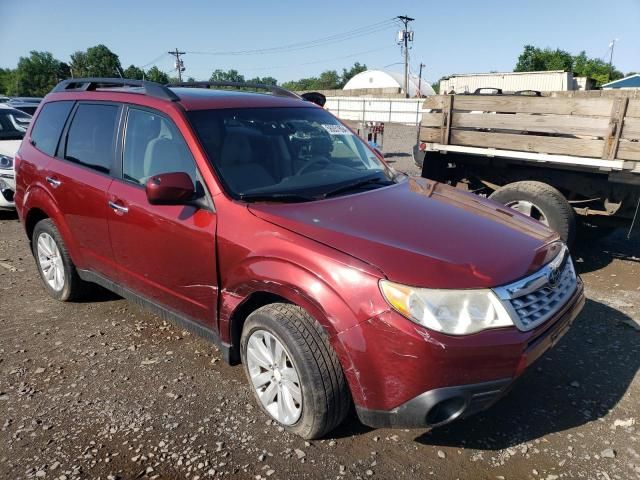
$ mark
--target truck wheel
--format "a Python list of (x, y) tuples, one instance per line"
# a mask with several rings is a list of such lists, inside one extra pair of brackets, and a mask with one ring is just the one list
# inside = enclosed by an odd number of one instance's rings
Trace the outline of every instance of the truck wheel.
[(32, 238), (32, 249), (36, 262), (37, 267), (44, 285), (50, 296), (59, 301), (70, 301), (81, 297), (85, 290), (87, 284), (80, 279), (57, 228), (51, 219), (45, 219), (38, 222), (35, 227)]
[(318, 438), (335, 428), (343, 421), (351, 405), (350, 393), (339, 361), (328, 341), (325, 331), (312, 317), (301, 308), (291, 304), (277, 303), (264, 306), (251, 313), (244, 324), (241, 340), (241, 354), (246, 374), (257, 401), (264, 412), (290, 432), (307, 439)]
[(568, 245), (572, 244), (575, 237), (576, 225), (575, 215), (572, 207), (562, 193), (555, 188), (545, 183), (534, 181), (522, 181), (508, 184), (493, 193), (490, 198), (533, 218), (548, 226), (560, 234), (561, 239)]

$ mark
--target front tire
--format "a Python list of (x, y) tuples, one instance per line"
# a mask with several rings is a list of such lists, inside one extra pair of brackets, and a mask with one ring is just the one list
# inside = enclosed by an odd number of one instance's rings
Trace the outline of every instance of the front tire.
[(57, 300), (65, 302), (79, 298), (83, 293), (85, 284), (79, 277), (61, 236), (53, 221), (45, 218), (36, 224), (32, 238), (32, 250), (41, 279), (45, 288), (51, 297)]
[(338, 426), (345, 419), (351, 404), (350, 392), (337, 356), (329, 344), (325, 330), (302, 308), (291, 304), (277, 303), (264, 306), (251, 313), (244, 324), (241, 340), (241, 356), (250, 387), (263, 411), (287, 430), (306, 439), (321, 437)]
[(576, 225), (575, 214), (572, 207), (562, 193), (555, 188), (545, 183), (536, 181), (522, 181), (508, 184), (491, 194), (489, 198), (516, 210), (537, 220), (559, 233), (562, 240), (569, 246), (573, 243), (576, 232)]

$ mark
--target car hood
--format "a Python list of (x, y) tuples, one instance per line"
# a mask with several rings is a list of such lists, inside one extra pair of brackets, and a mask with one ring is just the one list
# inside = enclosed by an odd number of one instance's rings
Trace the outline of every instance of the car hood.
[(20, 146), (22, 140), (0, 140), (0, 154), (9, 156), (14, 157), (16, 154)]
[(551, 258), (560, 247), (557, 234), (535, 221), (499, 204), (439, 183), (421, 178), (411, 178), (407, 181), (362, 193), (313, 202), (291, 204), (255, 203), (248, 206), (251, 212), (264, 220), (327, 245), (375, 266), (390, 280), (404, 284), (432, 288), (488, 288), (512, 282), (538, 269)]

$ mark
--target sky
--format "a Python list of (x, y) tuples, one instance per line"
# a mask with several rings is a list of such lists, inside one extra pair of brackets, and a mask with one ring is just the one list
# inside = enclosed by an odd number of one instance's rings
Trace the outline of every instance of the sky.
[[(135, 0), (111, 0), (103, 2), (36, 0), (0, 0), (0, 68), (15, 68), (20, 57), (27, 56), (31, 50), (50, 51), (57, 59), (68, 62), (71, 53), (102, 43), (118, 54), (124, 68), (131, 64), (148, 68), (155, 64), (169, 74), (174, 67), (172, 57), (165, 52), (176, 48), (188, 52), (184, 57), (185, 75), (206, 81), (213, 70), (234, 68), (247, 77), (273, 76), (281, 82), (316, 75), (327, 69), (341, 70), (357, 61), (373, 68), (402, 71), (402, 56), (395, 38), (399, 27), (390, 20), (399, 15), (413, 16), (414, 41), (410, 51), (411, 70), (417, 74), (420, 62), (425, 64), (423, 77), (432, 82), (449, 74), (513, 70), (524, 44), (563, 49), (575, 54), (584, 49), (589, 56), (608, 59), (608, 45), (615, 38), (614, 65), (623, 72), (640, 71), (640, 0), (617, 0), (613, 2), (586, 0), (510, 0), (454, 1), (407, 0), (358, 2), (346, 0), (293, 1)], [(330, 42), (303, 44), (352, 31)]]

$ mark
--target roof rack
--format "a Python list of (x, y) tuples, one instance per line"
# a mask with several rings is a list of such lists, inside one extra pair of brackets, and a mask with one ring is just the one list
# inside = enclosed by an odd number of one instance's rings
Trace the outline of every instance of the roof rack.
[(168, 87), (180, 87), (201, 88), (224, 87), (232, 87), (237, 89), (250, 88), (260, 90), (267, 90), (273, 94), (273, 95), (300, 99), (301, 97), (293, 92), (278, 86), (274, 85), (261, 84), (257, 83), (243, 82), (213, 81), (197, 81), (193, 82), (184, 82), (172, 83), (165, 85)]
[(178, 102), (179, 98), (175, 93), (165, 86), (158, 83), (148, 81), (118, 78), (72, 78), (59, 82), (51, 92), (78, 91), (94, 91), (101, 88), (136, 87), (141, 88), (144, 94), (161, 99)]

